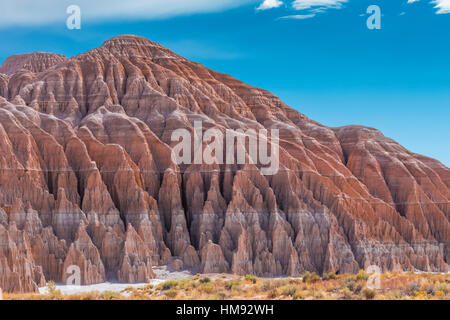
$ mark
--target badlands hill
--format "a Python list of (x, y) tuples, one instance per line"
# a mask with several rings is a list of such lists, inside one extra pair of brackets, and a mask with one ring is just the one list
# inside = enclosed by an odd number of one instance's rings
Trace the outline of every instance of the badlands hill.
[[(178, 55), (158, 44), (141, 37), (125, 35), (113, 38), (98, 48), (69, 59), (49, 53), (38, 53), (9, 57), (0, 69), (0, 287), (7, 292), (35, 291), (49, 280), (66, 281), (68, 267), (75, 264), (81, 268), (83, 284), (92, 284), (109, 280), (129, 283), (146, 281), (154, 276), (151, 266), (167, 264), (176, 269), (192, 268), (202, 273), (223, 272), (264, 276), (286, 275), (297, 276), (306, 271), (348, 273), (374, 264), (385, 270), (448, 271), (450, 262), (450, 170), (438, 161), (411, 152), (375, 129), (359, 126), (333, 128), (322, 125), (289, 107), (269, 92), (245, 84), (228, 75), (218, 73)], [(178, 165), (171, 159), (171, 133), (180, 127), (192, 131), (194, 121), (202, 121), (204, 128), (231, 129), (278, 129), (280, 133), (280, 168), (275, 175), (262, 175), (259, 165)]]

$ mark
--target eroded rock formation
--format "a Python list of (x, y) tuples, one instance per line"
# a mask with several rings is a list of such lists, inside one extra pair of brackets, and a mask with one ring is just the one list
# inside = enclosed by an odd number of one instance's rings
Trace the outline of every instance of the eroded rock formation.
[[(286, 105), (271, 93), (245, 84), (227, 75), (215, 72), (179, 56), (158, 44), (138, 36), (119, 36), (104, 43), (101, 47), (69, 59), (52, 54), (35, 54), (10, 57), (0, 69), (0, 284), (4, 291), (35, 291), (48, 280), (65, 281), (70, 264), (80, 267), (84, 284), (106, 281), (143, 282), (153, 277), (152, 265), (168, 264), (176, 269), (195, 268), (200, 272), (252, 273), (263, 276), (298, 275), (306, 271), (325, 272), (355, 272), (370, 265), (377, 265), (384, 270), (448, 271), (450, 260), (450, 170), (438, 161), (412, 153), (374, 129), (360, 126), (330, 128), (313, 121)], [(203, 121), (204, 128), (231, 129), (278, 129), (280, 133), (280, 168), (275, 175), (263, 175), (258, 164), (198, 165), (178, 165), (171, 159), (172, 130), (183, 128), (193, 132), (194, 121)]]

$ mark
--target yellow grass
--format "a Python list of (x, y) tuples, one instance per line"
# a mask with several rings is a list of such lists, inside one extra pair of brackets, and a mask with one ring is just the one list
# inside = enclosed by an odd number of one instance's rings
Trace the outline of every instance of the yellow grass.
[(177, 280), (169, 280), (156, 286), (150, 285), (138, 288), (130, 287), (120, 293), (110, 292), (93, 292), (65, 295), (55, 288), (54, 284), (50, 283), (48, 294), (16, 294), (4, 293), (4, 300), (121, 300), (125, 299), (138, 300), (147, 300), (164, 299), (169, 300), (218, 299), (222, 300), (231, 299), (255, 299), (310, 300), (325, 299), (340, 300), (344, 299), (359, 300), (413, 300), (450, 300), (450, 274), (440, 274), (386, 273), (381, 275), (381, 287), (378, 291), (367, 287), (367, 280), (369, 275), (362, 271), (356, 275), (350, 274), (338, 275), (326, 274), (322, 278), (312, 273), (305, 274), (303, 278), (266, 279), (249, 275), (245, 276), (227, 275), (197, 275), (189, 279)]

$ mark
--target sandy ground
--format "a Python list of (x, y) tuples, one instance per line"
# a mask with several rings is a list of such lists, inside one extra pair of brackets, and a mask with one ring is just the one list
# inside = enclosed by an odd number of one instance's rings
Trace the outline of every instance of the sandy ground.
[[(64, 294), (72, 294), (79, 293), (96, 291), (101, 292), (109, 291), (116, 292), (120, 292), (126, 288), (131, 287), (142, 287), (148, 284), (156, 285), (170, 279), (179, 280), (184, 278), (188, 278), (193, 276), (194, 274), (189, 271), (171, 271), (165, 266), (160, 267), (153, 267), (153, 270), (156, 275), (156, 278), (151, 280), (149, 283), (137, 283), (133, 284), (119, 283), (113, 283), (107, 282), (98, 284), (81, 286), (71, 285), (57, 284), (56, 287), (59, 290)], [(38, 291), (42, 294), (48, 293), (48, 287), (41, 287)]]

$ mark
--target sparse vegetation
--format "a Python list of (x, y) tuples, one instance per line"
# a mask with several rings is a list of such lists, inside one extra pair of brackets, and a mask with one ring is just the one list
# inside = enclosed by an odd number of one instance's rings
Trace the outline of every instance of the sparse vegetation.
[(381, 275), (381, 287), (379, 291), (367, 287), (367, 280), (369, 275), (362, 271), (357, 274), (346, 274), (342, 275), (330, 274), (324, 274), (322, 278), (317, 274), (310, 272), (305, 273), (301, 278), (285, 278), (275, 279), (261, 278), (251, 275), (242, 276), (224, 275), (197, 275), (188, 279), (176, 280), (169, 280), (157, 285), (148, 285), (137, 288), (131, 286), (119, 293), (110, 291), (102, 292), (92, 292), (64, 295), (57, 288), (53, 282), (48, 282), (48, 294), (12, 294), (4, 293), (4, 299), (27, 300), (122, 300), (127, 299), (136, 300), (169, 299), (189, 300), (196, 299), (280, 299), (289, 300), (315, 299), (382, 300), (388, 299), (403, 300), (428, 300), (432, 299), (441, 300), (450, 300), (450, 274), (442, 274), (386, 273)]
[(313, 283), (321, 280), (321, 278), (314, 272), (307, 272), (302, 275), (303, 282), (308, 283)]
[(201, 283), (209, 283), (211, 281), (210, 278), (206, 277), (202, 278), (198, 281)]
[(159, 286), (161, 289), (162, 290), (168, 290), (172, 288), (177, 286), (178, 285), (178, 281), (176, 280), (167, 280), (159, 285)]
[(332, 280), (336, 279), (336, 274), (332, 272), (328, 272), (330, 273), (325, 273), (323, 276), (323, 280), (328, 281), (328, 280)]
[(256, 276), (252, 275), (246, 275), (245, 278), (245, 280), (250, 282), (254, 284), (257, 282), (258, 278)]

